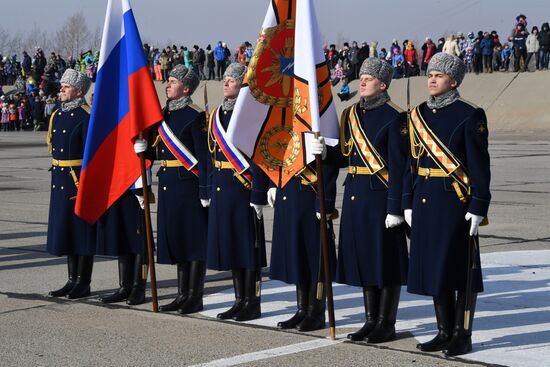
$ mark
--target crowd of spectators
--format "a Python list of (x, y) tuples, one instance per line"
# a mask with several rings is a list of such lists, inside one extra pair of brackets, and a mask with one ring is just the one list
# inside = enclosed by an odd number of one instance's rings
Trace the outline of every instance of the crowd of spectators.
[[(378, 41), (364, 42), (359, 46), (358, 42), (344, 42), (340, 48), (333, 44), (324, 47), (325, 57), (330, 70), (333, 86), (341, 82), (339, 95), (342, 100), (350, 99), (349, 82), (358, 78), (361, 64), (367, 57), (378, 57), (391, 64), (394, 71), (393, 78), (399, 78), (425, 75), (429, 61), (437, 52), (446, 52), (460, 57), (467, 66), (468, 71), (476, 74), (513, 71), (518, 72), (548, 69), (550, 56), (550, 30), (547, 22), (540, 27), (534, 26), (528, 32), (527, 17), (521, 14), (516, 18), (512, 32), (503, 43), (496, 31), (487, 32), (481, 31), (464, 34), (460, 32), (439, 38), (435, 42), (427, 36), (419, 49), (411, 39), (400, 43), (395, 38), (389, 47), (378, 49)], [(2, 131), (46, 129), (49, 118), (58, 105), (57, 98), (60, 77), (67, 68), (79, 69), (95, 82), (100, 52), (82, 51), (78, 58), (69, 57), (65, 59), (53, 51), (47, 59), (43, 50), (38, 48), (32, 58), (25, 50), (20, 61), (15, 54), (8, 57), (0, 56), (0, 126)], [(144, 51), (154, 80), (165, 82), (172, 68), (180, 63), (195, 71), (202, 80), (221, 80), (226, 67), (234, 61), (248, 66), (254, 51), (251, 42), (244, 42), (232, 51), (225, 42), (220, 41), (213, 47), (209, 44), (204, 49), (196, 45), (190, 48), (175, 45), (159, 48), (144, 43)], [(5, 85), (13, 85), (16, 87), (5, 94), (1, 88)]]

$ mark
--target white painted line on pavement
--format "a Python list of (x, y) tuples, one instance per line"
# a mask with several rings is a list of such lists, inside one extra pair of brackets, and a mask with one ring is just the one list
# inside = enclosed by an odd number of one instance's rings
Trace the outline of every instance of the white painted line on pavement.
[(262, 360), (273, 358), (286, 355), (298, 353), (320, 348), (336, 345), (345, 341), (345, 334), (337, 337), (336, 342), (329, 339), (318, 339), (286, 346), (269, 349), (235, 356), (234, 357), (224, 358), (205, 363), (192, 366), (190, 367), (227, 367)]

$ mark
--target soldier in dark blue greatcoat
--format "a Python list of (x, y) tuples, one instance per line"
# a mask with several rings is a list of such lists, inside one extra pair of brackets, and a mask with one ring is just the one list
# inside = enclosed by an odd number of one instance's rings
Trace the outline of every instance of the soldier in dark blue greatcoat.
[(61, 109), (54, 112), (51, 117), (47, 136), (49, 148), (52, 155), (52, 179), (47, 239), (47, 251), (52, 254), (58, 256), (66, 255), (68, 266), (68, 281), (62, 288), (48, 293), (52, 297), (61, 297), (65, 296), (70, 299), (82, 298), (90, 295), (90, 286), (93, 263), (93, 256), (95, 252), (95, 226), (88, 224), (75, 215), (74, 208), (83, 156), (90, 111), (84, 97), (90, 86), (91, 82), (85, 75), (72, 69), (68, 69), (61, 78), (61, 88), (59, 96), (61, 103)]
[[(270, 188), (268, 192), (268, 202), (274, 209), (274, 217), (270, 273), (270, 278), (296, 285), (297, 301), (297, 312), (289, 319), (278, 323), (278, 327), (282, 329), (295, 328), (300, 331), (311, 331), (320, 329), (325, 327), (325, 303), (324, 288), (318, 293), (318, 285), (323, 282), (322, 274), (319, 203), (316, 184), (317, 180), (317, 172), (314, 164), (306, 166), (304, 170), (295, 176), (281, 189)], [(325, 207), (327, 215), (329, 238), (329, 251), (331, 270), (331, 279), (333, 279), (336, 260), (334, 238), (332, 227), (332, 219), (337, 217), (335, 206), (337, 167), (324, 165), (323, 171), (325, 188)], [(323, 145), (319, 148), (315, 147), (311, 144), (305, 148), (313, 155), (322, 153), (325, 149)], [(313, 139), (317, 145), (325, 143), (322, 139)], [(310, 144), (313, 140), (305, 140)]]
[(265, 248), (258, 245), (257, 236), (264, 237), (259, 231), (264, 231), (257, 224), (255, 217), (262, 218), (262, 207), (267, 204), (266, 196), (268, 180), (265, 174), (251, 162), (246, 161), (237, 149), (229, 143), (225, 136), (240, 87), (246, 72), (246, 67), (234, 62), (225, 70), (223, 83), (224, 99), (221, 106), (212, 112), (209, 124), (208, 141), (213, 163), (213, 171), (211, 177), (208, 230), (208, 247), (207, 260), (208, 268), (220, 271), (231, 270), (236, 300), (230, 309), (217, 315), (221, 319), (232, 319), (238, 321), (252, 320), (261, 316), (259, 280), (261, 273), (261, 267), (265, 265)]
[[(442, 351), (450, 356), (468, 353), (471, 349), (471, 328), (475, 306), (475, 295), (483, 290), (480, 265), (471, 272), (471, 289), (466, 289), (468, 269), (468, 251), (470, 240), (477, 238), (479, 226), (486, 218), (491, 197), (489, 188), (490, 182), (490, 169), (488, 147), (488, 135), (486, 115), (482, 109), (460, 98), (457, 88), (465, 76), (465, 67), (463, 61), (451, 55), (439, 53), (432, 58), (427, 68), (429, 99), (414, 109), (410, 116), (409, 132), (411, 136), (412, 170), (411, 184), (406, 186), (408, 193), (405, 205), (405, 219), (412, 225), (408, 285), (409, 292), (433, 297), (438, 333), (434, 339), (416, 346), (423, 351)], [(473, 292), (469, 318), (465, 325), (466, 293)], [(479, 252), (477, 252), (473, 262), (479, 263)]]
[[(160, 311), (177, 311), (182, 314), (194, 313), (203, 309), (203, 296), (206, 267), (206, 242), (208, 218), (207, 199), (207, 169), (210, 165), (207, 142), (207, 130), (204, 112), (192, 102), (191, 96), (199, 84), (198, 75), (181, 65), (177, 65), (170, 73), (166, 91), (168, 103), (164, 111), (164, 121), (158, 129), (158, 136), (155, 143), (157, 158), (160, 162), (158, 191), (157, 236), (157, 261), (162, 264), (177, 264), (178, 293), (174, 301), (159, 307)], [(146, 140), (141, 139), (135, 143), (136, 154), (146, 150)]]
[(401, 287), (407, 280), (408, 254), (402, 204), (403, 181), (408, 157), (408, 135), (405, 113), (391, 101), (387, 91), (391, 83), (393, 71), (391, 65), (377, 58), (367, 58), (361, 67), (359, 89), (361, 97), (360, 102), (349, 107), (342, 113), (340, 146), (329, 150), (328, 163), (332, 160), (340, 167), (347, 167), (348, 172), (345, 182), (339, 240), (337, 282), (363, 288), (363, 293), (366, 321), (362, 329), (348, 335), (351, 340), (358, 341), (366, 338), (369, 343), (380, 343), (395, 339), (395, 325)]

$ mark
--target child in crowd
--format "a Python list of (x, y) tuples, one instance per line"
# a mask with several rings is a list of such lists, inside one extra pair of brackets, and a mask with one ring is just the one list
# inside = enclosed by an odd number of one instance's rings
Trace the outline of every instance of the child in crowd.
[(513, 51), (510, 47), (508, 43), (505, 43), (501, 53), (502, 64), (504, 69), (504, 71), (508, 71), (510, 62), (511, 54), (512, 56)]
[(350, 99), (350, 91), (349, 86), (347, 80), (347, 78), (343, 78), (342, 80), (338, 95), (341, 101), (345, 101)]

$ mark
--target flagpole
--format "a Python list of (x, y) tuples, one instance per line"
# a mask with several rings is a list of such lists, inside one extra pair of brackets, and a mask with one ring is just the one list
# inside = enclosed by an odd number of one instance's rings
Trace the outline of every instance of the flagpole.
[[(330, 336), (332, 340), (336, 340), (336, 333), (334, 309), (334, 304), (332, 286), (331, 270), (330, 263), (327, 222), (325, 199), (324, 183), (322, 167), (322, 160), (321, 153), (315, 156), (317, 172), (317, 186), (320, 208), (320, 228), (321, 248), (321, 252), (324, 274), (324, 284), (326, 291), (327, 306), (329, 319)], [(320, 133), (315, 131), (315, 137), (319, 139)]]
[[(148, 256), (149, 262), (150, 282), (152, 297), (153, 312), (158, 312), (158, 305), (156, 281), (155, 262), (153, 248), (153, 240), (150, 209), (149, 200), (149, 193), (147, 179), (147, 174), (145, 160), (145, 153), (139, 153), (141, 172), (144, 207), (145, 227), (146, 233)], [(140, 133), (140, 138), (143, 136)]]

